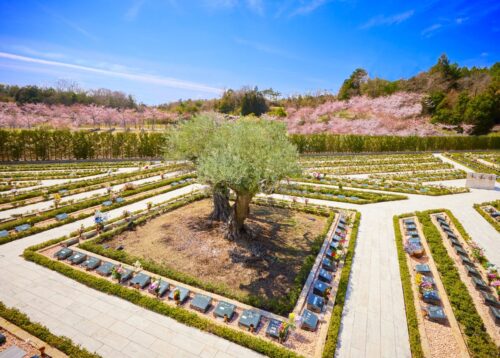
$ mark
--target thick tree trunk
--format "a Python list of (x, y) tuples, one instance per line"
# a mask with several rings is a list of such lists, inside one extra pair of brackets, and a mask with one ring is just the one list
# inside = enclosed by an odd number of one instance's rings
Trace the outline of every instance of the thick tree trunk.
[(226, 222), (229, 218), (231, 209), (229, 201), (229, 195), (230, 193), (228, 188), (223, 186), (215, 186), (213, 190), (213, 210), (210, 215), (210, 219), (216, 221)]
[(236, 200), (231, 212), (231, 215), (228, 222), (228, 226), (226, 236), (227, 239), (234, 240), (247, 235), (247, 231), (244, 225), (244, 221), (249, 215), (250, 209), (249, 207), (252, 197), (250, 194), (244, 193), (246, 194), (237, 194)]

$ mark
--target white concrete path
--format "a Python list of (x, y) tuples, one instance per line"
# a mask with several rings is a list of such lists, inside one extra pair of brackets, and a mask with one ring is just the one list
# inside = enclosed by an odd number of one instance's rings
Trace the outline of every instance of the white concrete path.
[[(183, 325), (116, 298), (85, 287), (63, 276), (22, 259), (19, 255), (28, 246), (64, 235), (78, 228), (80, 224), (91, 225), (92, 217), (0, 246), (0, 300), (25, 312), (34, 319), (43, 323), (56, 334), (64, 334), (91, 350), (95, 350), (106, 357), (255, 357), (255, 353), (211, 335)], [(471, 206), (476, 203), (500, 199), (500, 191), (473, 190), (469, 193), (435, 197), (412, 195), (408, 200), (361, 205), (309, 199), (309, 203), (320, 203), (325, 205), (359, 210), (362, 215), (361, 222), (341, 329), (337, 357), (410, 357), (407, 329), (392, 220), (392, 216), (407, 212), (440, 208), (450, 209), (474, 240), (485, 249), (486, 256), (494, 263), (500, 266), (500, 235)], [(200, 187), (195, 184), (187, 187), (114, 210), (109, 213), (110, 217), (119, 216), (123, 210), (136, 210), (145, 208), (148, 201), (159, 202)], [(279, 199), (283, 195), (273, 195)]]
[[(9, 306), (15, 307), (26, 313), (30, 318), (45, 325), (55, 334), (67, 336), (88, 349), (99, 353), (104, 357), (197, 357), (259, 357), (256, 353), (212, 335), (184, 325), (172, 319), (152, 312), (120, 299), (86, 287), (64, 276), (25, 260), (20, 256), (26, 247), (54, 238), (60, 237), (78, 228), (80, 224), (91, 225), (93, 218), (89, 218), (0, 246), (0, 300)], [(119, 217), (124, 209), (132, 211), (145, 208), (148, 201), (158, 203), (195, 190), (201, 186), (195, 184), (109, 212), (109, 218)]]
[[(435, 197), (416, 195), (412, 195), (406, 200), (360, 205), (312, 199), (308, 202), (361, 211), (361, 221), (346, 303), (344, 311), (337, 355), (339, 357), (410, 357), (407, 328), (392, 219), (394, 215), (410, 212), (442, 208), (449, 209), (461, 222), (474, 241), (484, 248), (486, 257), (500, 268), (500, 234), (483, 218), (474, 209), (472, 204), (500, 199), (500, 191), (477, 190), (472, 189), (470, 193), (466, 193)], [(277, 199), (286, 199), (291, 197), (280, 195), (272, 195)]]
[[(7, 218), (13, 215), (28, 213), (37, 210), (46, 210), (55, 204), (53, 200), (49, 200), (47, 201), (39, 202), (37, 203), (6, 210), (0, 212), (0, 219)], [(67, 202), (71, 200), (77, 201), (89, 198), (93, 196), (98, 196), (106, 194), (107, 189), (97, 189), (63, 197), (61, 203)], [(161, 180), (161, 176), (159, 175), (154, 176), (129, 182), (135, 185), (140, 185)], [(119, 184), (111, 187), (114, 192), (120, 191), (127, 183)], [(166, 173), (164, 177), (167, 178), (173, 177), (180, 174), (180, 170), (175, 172)]]
[[(89, 180), (107, 176), (109, 175), (106, 173), (90, 176), (86, 176), (77, 178), (57, 179), (47, 179), (41, 180), (39, 185), (17, 189), (17, 192), (20, 193), (26, 191), (34, 190), (40, 188), (54, 185), (58, 185), (66, 183), (80, 181), (85, 180)], [(111, 173), (111, 176), (141, 170), (137, 167), (126, 167), (124, 168), (117, 168), (117, 170)], [(12, 189), (8, 191), (1, 192), (2, 195), (4, 195), (12, 193)]]

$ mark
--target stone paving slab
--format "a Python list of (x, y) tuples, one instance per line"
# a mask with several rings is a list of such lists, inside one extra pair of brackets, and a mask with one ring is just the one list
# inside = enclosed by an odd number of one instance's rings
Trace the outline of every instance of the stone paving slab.
[[(205, 356), (250, 357), (260, 357), (257, 353), (212, 335), (184, 325), (174, 320), (147, 310), (120, 299), (89, 288), (53, 271), (24, 260), (20, 255), (26, 247), (54, 238), (59, 237), (79, 227), (81, 223), (92, 224), (92, 217), (91, 220), (85, 220), (70, 224), (0, 246), (0, 300), (7, 305), (20, 309), (32, 319), (48, 327), (54, 334), (67, 336), (91, 351), (96, 351), (105, 357), (200, 357)], [(192, 185), (172, 192), (129, 205), (128, 207), (110, 211), (108, 216), (113, 217), (120, 216), (124, 209), (131, 210), (145, 209), (147, 201), (161, 202), (196, 189), (198, 185)]]
[[(0, 299), (6, 304), (20, 309), (36, 321), (43, 323), (56, 334), (65, 334), (88, 349), (95, 350), (106, 357), (174, 357), (255, 357), (260, 356), (254, 352), (217, 337), (181, 324), (173, 320), (146, 310), (118, 298), (93, 290), (54, 272), (24, 260), (19, 256), (26, 247), (54, 238), (62, 236), (77, 229), (81, 224), (92, 225), (93, 218), (89, 218), (0, 246), (0, 268), (4, 274), (0, 275)], [(420, 210), (447, 208), (455, 214), (475, 241), (485, 249), (486, 256), (496, 264), (500, 264), (500, 235), (473, 209), (472, 204), (500, 199), (500, 191), (473, 190), (469, 193), (435, 197), (412, 195), (408, 200), (361, 205), (310, 199), (309, 202), (361, 211), (362, 216), (343, 317), (338, 347), (336, 355), (340, 357), (410, 357), (407, 329), (392, 220), (393, 215)], [(194, 184), (187, 187), (108, 212), (110, 217), (120, 216), (124, 209), (131, 210), (145, 209), (148, 200), (157, 203), (201, 187)], [(283, 195), (272, 195), (281, 200)]]

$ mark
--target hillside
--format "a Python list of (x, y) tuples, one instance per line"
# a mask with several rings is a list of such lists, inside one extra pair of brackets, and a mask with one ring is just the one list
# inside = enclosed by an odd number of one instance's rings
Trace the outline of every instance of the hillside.
[(23, 87), (0, 85), (0, 128), (30, 128), (44, 126), (59, 128), (118, 128), (155, 129), (155, 124), (170, 124), (188, 118), (197, 113), (216, 112), (229, 118), (242, 115), (254, 115), (286, 122), (290, 132), (303, 134), (318, 133), (392, 135), (415, 135), (484, 134), (496, 130), (500, 125), (500, 62), (488, 68), (462, 67), (442, 55), (433, 67), (410, 78), (391, 81), (379, 78), (370, 78), (365, 69), (357, 68), (343, 83), (337, 95), (327, 93), (309, 94), (285, 97), (275, 90), (244, 87), (238, 90), (227, 89), (219, 99), (177, 101), (154, 107), (137, 103), (131, 95), (109, 90), (84, 91), (73, 85), (57, 89), (32, 86)]

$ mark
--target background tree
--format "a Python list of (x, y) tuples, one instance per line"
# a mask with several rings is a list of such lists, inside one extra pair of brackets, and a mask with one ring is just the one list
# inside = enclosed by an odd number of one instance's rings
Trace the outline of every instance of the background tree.
[[(218, 132), (220, 125), (215, 117), (210, 115), (199, 115), (188, 121), (183, 122), (176, 128), (167, 132), (166, 139), (166, 147), (164, 153), (165, 159), (186, 159), (197, 163), (202, 155), (208, 150), (210, 150), (210, 144), (216, 136), (222, 135)], [(230, 216), (229, 191), (228, 187), (221, 182), (210, 182), (213, 193), (213, 210), (210, 216), (211, 220), (222, 221), (226, 221)]]
[(339, 99), (346, 100), (352, 97), (361, 95), (361, 88), (362, 84), (368, 80), (368, 76), (367, 71), (361, 68), (356, 68), (358, 69), (354, 70), (350, 77), (344, 81), (339, 91), (338, 96)]
[(255, 119), (243, 118), (235, 122), (229, 122), (220, 127), (207, 149), (201, 155), (198, 161), (198, 173), (200, 180), (211, 185), (222, 184), (234, 191), (236, 197), (228, 223), (228, 228), (226, 236), (229, 239), (237, 239), (248, 233), (244, 223), (249, 214), (251, 200), (258, 192), (271, 190), (284, 178), (300, 173), (300, 168), (298, 164), (298, 153), (296, 148), (288, 139), (285, 125), (281, 122), (265, 121)]
[(243, 94), (241, 101), (241, 115), (245, 116), (252, 114), (259, 116), (263, 114), (268, 110), (268, 106), (264, 95), (255, 88), (255, 89), (247, 91)]

